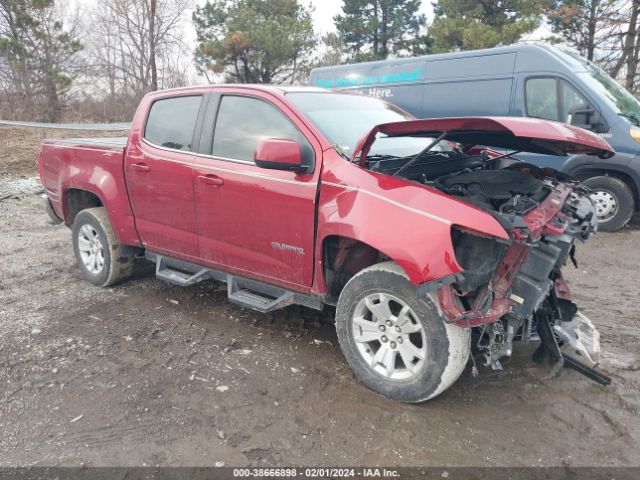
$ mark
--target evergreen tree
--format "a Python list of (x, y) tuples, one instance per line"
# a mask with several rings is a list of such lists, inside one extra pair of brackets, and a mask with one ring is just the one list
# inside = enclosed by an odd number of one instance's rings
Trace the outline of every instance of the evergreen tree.
[(59, 12), (55, 10), (54, 0), (0, 0), (0, 59), (2, 63), (3, 76), (9, 78), (12, 90), (22, 96), (25, 102), (34, 104), (41, 99), (44, 107), (41, 112), (31, 112), (50, 121), (58, 121), (62, 108), (61, 97), (68, 91), (74, 78), (76, 54), (81, 50), (82, 46), (72, 34), (64, 30), (63, 25), (59, 18)]
[(225, 73), (228, 81), (243, 83), (273, 83), (291, 81), (299, 70), (310, 62), (312, 52), (316, 44), (310, 10), (294, 0), (214, 0), (197, 9), (193, 16), (199, 41), (196, 53), (196, 62), (200, 70), (204, 72)]
[(433, 38), (433, 50), (439, 52), (444, 52), (492, 47), (501, 44), (508, 44), (516, 42), (524, 34), (532, 31), (540, 24), (543, 0), (484, 0), (480, 2), (473, 0), (441, 0), (434, 6), (435, 18), (430, 29), (430, 34)]
[(343, 13), (334, 17), (336, 27), (342, 39), (344, 47), (351, 61), (363, 61), (384, 59), (392, 54), (397, 56), (422, 54), (429, 51), (430, 44), (428, 38), (422, 34), (426, 21), (424, 15), (418, 14), (421, 2), (417, 0), (343, 0)]

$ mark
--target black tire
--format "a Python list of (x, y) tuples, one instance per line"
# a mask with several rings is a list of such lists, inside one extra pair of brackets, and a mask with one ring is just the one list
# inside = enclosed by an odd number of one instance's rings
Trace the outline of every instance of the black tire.
[[(124, 280), (130, 276), (133, 270), (134, 258), (133, 253), (124, 255), (120, 254), (119, 245), (109, 221), (105, 207), (97, 207), (83, 210), (75, 217), (72, 230), (72, 237), (74, 252), (83, 277), (90, 282), (101, 287), (111, 286)], [(103, 259), (102, 267), (93, 272), (83, 259), (80, 244), (86, 241), (86, 236), (81, 239), (83, 228), (91, 232), (90, 235), (95, 235), (102, 246), (96, 250), (101, 252), (100, 258)]]
[[(447, 324), (443, 320), (438, 309), (429, 298), (420, 299), (416, 289), (409, 281), (403, 269), (393, 262), (385, 262), (366, 268), (351, 278), (342, 291), (336, 307), (336, 327), (339, 343), (347, 361), (359, 379), (372, 390), (390, 398), (410, 403), (422, 402), (437, 396), (453, 384), (461, 374), (468, 360), (470, 349), (470, 330)], [(373, 356), (368, 346), (378, 343), (382, 349), (382, 343), (375, 341), (364, 348), (362, 341), (357, 343), (354, 331), (354, 315), (360, 319), (356, 311), (365, 299), (381, 294), (389, 295), (401, 301), (412, 310), (411, 315), (414, 328), (421, 325), (426, 343), (426, 351), (421, 365), (417, 366), (408, 378), (389, 378), (375, 369), (380, 367), (379, 363), (374, 367), (359, 349), (358, 344)], [(394, 338), (399, 343), (389, 342), (389, 349), (393, 343), (399, 350), (401, 341), (397, 337), (405, 334), (392, 333), (395, 327), (389, 326), (390, 338)], [(403, 371), (404, 357), (399, 363), (397, 357), (401, 356), (399, 351), (392, 362)], [(379, 321), (373, 325), (381, 325)]]
[(626, 225), (632, 216), (635, 210), (635, 205), (633, 193), (629, 186), (619, 178), (607, 176), (598, 176), (584, 180), (583, 184), (593, 191), (592, 198), (598, 210), (599, 195), (613, 200), (615, 209), (613, 213), (605, 217), (598, 215), (598, 230), (609, 232), (617, 231)]

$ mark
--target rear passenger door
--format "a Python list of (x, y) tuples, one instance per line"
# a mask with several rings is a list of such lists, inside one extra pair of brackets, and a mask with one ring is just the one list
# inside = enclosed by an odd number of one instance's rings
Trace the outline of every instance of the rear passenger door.
[[(242, 275), (261, 278), (265, 281), (289, 287), (310, 286), (312, 281), (315, 230), (315, 208), (321, 156), (320, 144), (303, 125), (292, 120), (284, 103), (263, 92), (247, 94), (246, 90), (212, 97), (204, 125), (211, 125), (211, 129), (203, 129), (201, 152), (194, 166), (194, 188), (199, 231), (200, 256), (207, 264)], [(260, 168), (254, 164), (254, 155), (257, 144), (262, 138), (277, 138), (294, 140), (299, 143), (303, 158), (315, 166), (313, 173), (301, 173)]]
[(152, 251), (189, 259), (198, 259), (197, 230), (193, 194), (193, 179), (192, 170), (197, 146), (194, 139), (199, 137), (199, 128), (204, 112), (205, 95), (191, 95), (158, 98), (151, 103), (146, 120), (138, 133), (134, 130), (125, 159), (125, 173), (137, 230), (144, 246)]

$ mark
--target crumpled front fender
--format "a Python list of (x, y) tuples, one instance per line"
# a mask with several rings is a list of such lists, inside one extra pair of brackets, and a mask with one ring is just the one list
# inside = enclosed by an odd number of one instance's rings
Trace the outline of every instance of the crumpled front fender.
[(486, 212), (433, 189), (398, 178), (369, 171), (341, 159), (325, 172), (321, 181), (318, 214), (318, 258), (322, 258), (321, 254), (322, 242), (327, 236), (338, 235), (360, 241), (378, 250), (400, 265), (415, 286), (463, 271), (456, 260), (451, 237), (451, 226), (456, 225), (481, 234), (508, 240), (508, 234), (493, 216)]

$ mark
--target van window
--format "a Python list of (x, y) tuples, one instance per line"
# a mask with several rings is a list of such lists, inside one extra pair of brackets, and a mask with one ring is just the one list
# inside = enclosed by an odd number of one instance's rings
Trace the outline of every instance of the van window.
[(255, 151), (260, 140), (267, 138), (277, 138), (295, 140), (300, 144), (303, 157), (312, 147), (297, 128), (282, 112), (267, 102), (254, 98), (239, 96), (223, 96), (219, 109), (214, 134), (212, 154), (217, 157), (253, 162)]
[(558, 121), (560, 120), (557, 86), (557, 80), (554, 78), (533, 78), (527, 80), (525, 88), (526, 96), (526, 104), (527, 116), (532, 117)]
[(562, 95), (561, 113), (562, 112), (561, 118), (563, 122), (569, 122), (569, 116), (572, 111), (579, 109), (583, 109), (587, 107), (588, 103), (585, 98), (566, 82), (560, 80)]
[(193, 138), (202, 96), (184, 96), (157, 100), (153, 103), (148, 116), (144, 132), (144, 138), (155, 145), (173, 149), (191, 151)]
[(577, 74), (594, 92), (600, 98), (604, 100), (617, 114), (627, 118), (635, 125), (640, 126), (640, 102), (628, 91), (601, 69), (593, 64), (589, 63), (590, 72), (579, 72)]
[(555, 78), (532, 78), (527, 80), (525, 88), (527, 116), (532, 117), (565, 122), (569, 122), (569, 116), (571, 112), (577, 109), (586, 108), (588, 105), (588, 101), (568, 83), (563, 80)]

